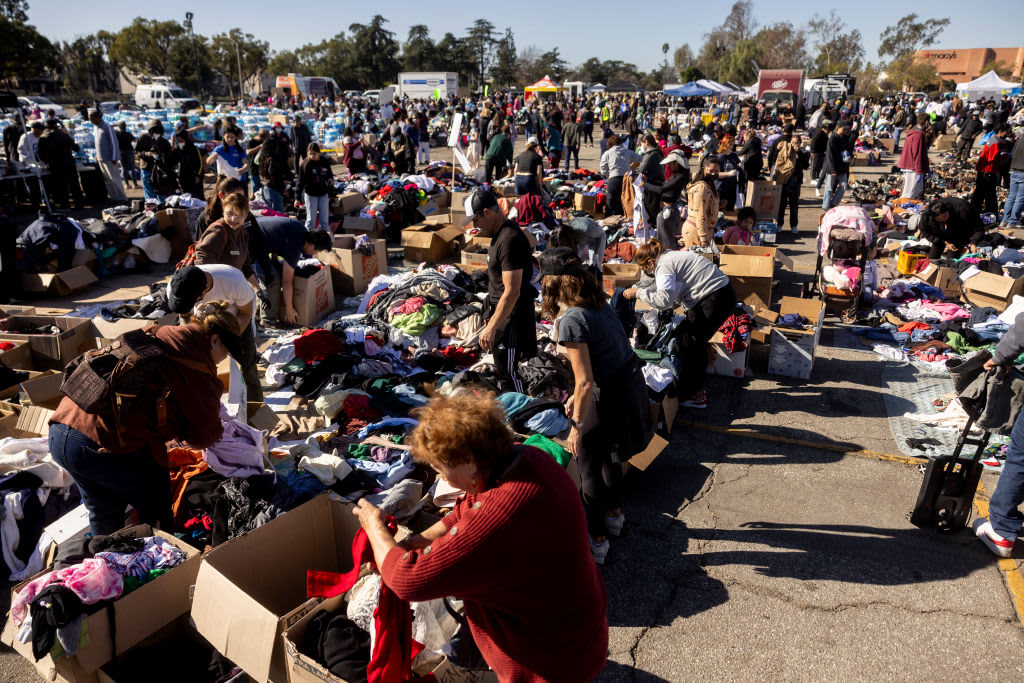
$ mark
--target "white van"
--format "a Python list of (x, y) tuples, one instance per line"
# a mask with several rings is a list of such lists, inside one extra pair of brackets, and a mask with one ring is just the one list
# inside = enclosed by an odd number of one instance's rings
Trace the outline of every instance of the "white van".
[(178, 110), (183, 112), (200, 108), (200, 103), (181, 88), (169, 81), (164, 82), (159, 81), (152, 83), (138, 85), (135, 92), (135, 103), (145, 109), (161, 109)]

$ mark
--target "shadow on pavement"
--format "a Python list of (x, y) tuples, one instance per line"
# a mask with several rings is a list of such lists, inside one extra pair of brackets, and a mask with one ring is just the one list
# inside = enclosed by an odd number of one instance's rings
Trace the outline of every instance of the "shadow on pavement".
[(667, 679), (662, 678), (653, 674), (622, 664), (609, 660), (603, 672), (594, 680), (599, 682), (606, 683), (628, 682), (633, 683), (668, 683)]

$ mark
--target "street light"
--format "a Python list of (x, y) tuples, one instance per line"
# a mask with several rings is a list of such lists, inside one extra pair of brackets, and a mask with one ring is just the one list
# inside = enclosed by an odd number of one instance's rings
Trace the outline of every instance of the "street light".
[(239, 88), (239, 97), (240, 99), (244, 98), (243, 89), (242, 69), (241, 64), (239, 42), (237, 41), (228, 32), (227, 37), (233, 43), (236, 49), (236, 54), (238, 70)]
[(193, 30), (193, 21), (194, 14), (190, 11), (186, 13), (185, 27), (188, 29), (192, 44), (196, 69), (197, 81), (200, 93), (201, 110), (205, 112), (205, 95), (202, 82), (197, 47)]

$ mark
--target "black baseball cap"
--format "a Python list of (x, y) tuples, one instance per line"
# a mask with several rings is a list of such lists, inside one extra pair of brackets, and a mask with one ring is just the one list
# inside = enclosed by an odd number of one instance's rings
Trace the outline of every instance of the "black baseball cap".
[(197, 266), (189, 265), (177, 270), (172, 277), (168, 287), (168, 303), (171, 313), (183, 314), (191, 310), (207, 288), (207, 274)]
[(498, 210), (498, 202), (496, 197), (491, 193), (484, 190), (476, 190), (465, 199), (464, 204), (466, 215), (465, 219), (462, 225), (467, 225), (478, 215), (487, 209)]

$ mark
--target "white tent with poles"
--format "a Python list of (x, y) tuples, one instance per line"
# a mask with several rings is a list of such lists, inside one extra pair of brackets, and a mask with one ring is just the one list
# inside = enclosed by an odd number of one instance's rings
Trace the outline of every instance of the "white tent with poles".
[(981, 98), (999, 97), (1005, 94), (1010, 96), (1020, 94), (1022, 90), (1021, 82), (1016, 83), (1005, 81), (998, 76), (995, 71), (991, 71), (969, 82), (958, 84), (956, 88), (957, 94), (968, 99), (975, 100)]

